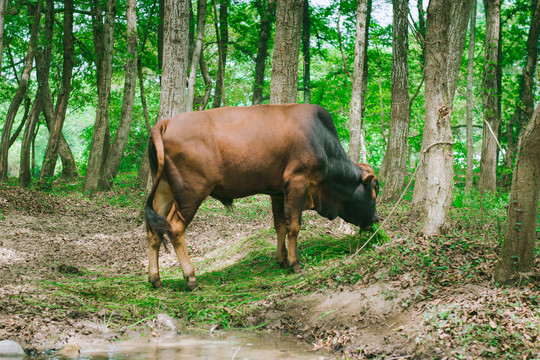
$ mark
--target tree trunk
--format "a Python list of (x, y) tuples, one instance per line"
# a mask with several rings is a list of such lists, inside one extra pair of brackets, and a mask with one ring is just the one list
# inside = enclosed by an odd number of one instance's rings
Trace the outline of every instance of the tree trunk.
[(393, 25), (392, 66), (391, 75), (392, 85), (391, 94), (392, 98), (391, 103), (391, 114), (389, 138), (384, 161), (391, 170), (385, 174), (385, 186), (382, 195), (382, 199), (386, 201), (396, 201), (400, 196), (403, 189), (406, 174), (408, 137), (410, 120), (409, 103), (409, 82), (408, 59), (408, 0), (397, 0), (393, 2)]
[(212, 87), (212, 83), (206, 63), (204, 58), (204, 54), (202, 51), (200, 58), (200, 65), (201, 73), (205, 82), (206, 90), (205, 88), (205, 93), (202, 100), (198, 110), (201, 111), (205, 109), (208, 103), (211, 93)]
[(113, 181), (117, 174), (122, 157), (129, 138), (129, 134), (133, 118), (133, 113), (137, 74), (137, 44), (138, 42), (136, 10), (136, 0), (127, 0), (126, 6), (127, 28), (126, 26), (127, 38), (127, 44), (128, 58), (125, 66), (126, 70), (122, 108), (118, 126), (115, 137), (101, 173), (100, 186), (103, 189), (111, 189)]
[[(422, 205), (423, 214), (422, 219), (421, 233), (425, 236), (440, 235), (444, 230), (445, 220), (452, 201), (453, 181), (453, 152), (452, 147), (453, 141), (450, 123), (452, 102), (454, 95), (456, 74), (459, 70), (468, 21), (462, 21), (469, 18), (471, 0), (462, 0), (454, 2), (449, 2), (442, 0), (431, 0), (427, 9), (425, 65), (425, 95), (426, 117), (423, 134), (421, 160), (424, 159), (424, 171), (418, 174), (414, 190), (413, 198), (422, 199), (418, 204)], [(451, 25), (455, 23), (460, 26)]]
[(270, 103), (274, 104), (297, 103), (298, 60), (299, 56), (302, 24), (303, 8), (303, 0), (277, 0), (276, 15), (276, 25), (272, 65), (270, 96)]
[[(185, 111), (186, 80), (187, 74), (189, 40), (188, 42), (190, 16), (188, 0), (163, 0), (163, 13), (161, 16), (163, 23), (163, 57), (161, 81), (160, 106), (158, 112), (157, 121), (168, 118)], [(146, 146), (139, 170), (138, 177), (138, 184), (143, 189), (147, 189), (150, 179), (150, 171), (148, 161), (148, 151)]]
[(356, 21), (355, 50), (353, 76), (351, 92), (350, 123), (350, 139), (348, 155), (353, 162), (359, 162), (361, 150), (362, 122), (363, 91), (365, 80), (365, 73), (364, 68), (367, 61), (367, 35), (369, 23), (368, 22), (368, 0), (358, 0), (357, 6)]
[(184, 111), (185, 107), (185, 96), (187, 65), (188, 45), (189, 17), (189, 11), (188, 0), (165, 0), (163, 59), (163, 65), (161, 85), (160, 106), (158, 114), (158, 120), (171, 117)]
[(54, 120), (50, 128), (50, 133), (44, 158), (40, 173), (39, 182), (40, 187), (51, 187), (59, 149), (61, 134), (66, 114), (71, 88), (71, 83), (74, 61), (73, 17), (74, 4), (72, 0), (66, 0), (64, 3), (64, 17), (63, 40), (63, 60), (62, 83), (57, 102)]
[(275, 14), (275, 0), (268, 0), (266, 4), (266, 8), (264, 8), (260, 0), (256, 2), (261, 21), (256, 59), (255, 62), (255, 78), (253, 90), (253, 96), (252, 101), (253, 105), (257, 105), (262, 104), (264, 83), (264, 78), (266, 65), (266, 61), (268, 53), (268, 43), (271, 31), (271, 25), (274, 20)]
[(483, 81), (482, 90), (483, 114), (486, 124), (484, 123), (482, 138), (482, 146), (480, 166), (481, 170), (479, 184), (480, 193), (496, 191), (496, 179), (497, 157), (498, 152), (496, 135), (498, 136), (501, 119), (500, 85), (501, 81), (500, 77), (501, 57), (501, 18), (500, 14), (501, 8), (501, 0), (484, 0), (486, 19), (485, 52)]
[(501, 249), (500, 260), (495, 269), (495, 281), (503, 284), (512, 281), (517, 273), (525, 273), (531, 271), (533, 267), (540, 187), (540, 104), (538, 104), (526, 129), (521, 139), (518, 147), (519, 151), (517, 158), (512, 181), (504, 241)]
[(228, 25), (227, 12), (229, 0), (220, 0), (219, 19), (219, 27), (217, 24), (217, 12), (215, 0), (213, 0), (216, 32), (218, 44), (218, 70), (215, 89), (214, 93), (213, 108), (218, 108), (227, 103), (224, 97), (224, 90), (225, 72), (228, 44)]
[[(527, 52), (526, 65), (523, 69), (520, 79), (520, 96), (514, 114), (508, 123), (506, 132), (507, 144), (507, 150), (504, 162), (504, 167), (509, 170), (513, 168), (513, 163), (517, 152), (516, 141), (514, 137), (514, 126), (517, 125), (517, 139), (523, 128), (532, 115), (534, 109), (533, 86), (533, 82), (538, 55), (538, 40), (540, 33), (540, 1), (536, 0), (536, 4), (532, 14), (527, 43)], [(511, 177), (509, 172), (504, 172), (501, 181), (503, 186), (510, 182)]]
[[(2, 62), (3, 45), (4, 41), (4, 36), (5, 16), (8, 5), (8, 0), (0, 0), (0, 66)], [(0, 67), (0, 74), (1, 72), (1, 65)]]
[(471, 8), (470, 27), (468, 62), (467, 85), (467, 102), (466, 125), (466, 142), (467, 154), (466, 177), (465, 191), (469, 194), (473, 186), (473, 103), (474, 97), (473, 88), (474, 60), (476, 17), (476, 0), (474, 0)]
[(311, 103), (310, 70), (311, 63), (310, 52), (310, 32), (311, 28), (310, 13), (309, 0), (304, 0), (303, 9), (302, 41), (303, 62), (304, 66), (303, 77), (304, 103)]
[(27, 125), (24, 132), (21, 148), (20, 157), (19, 180), (19, 186), (23, 187), (27, 187), (30, 185), (32, 177), (31, 150), (31, 146), (34, 139), (35, 132), (39, 118), (39, 115), (41, 111), (41, 89), (38, 88), (38, 91), (35, 97), (29, 117)]
[(94, 43), (96, 58), (96, 65), (98, 96), (98, 103), (96, 111), (96, 118), (91, 143), (89, 156), (84, 183), (83, 191), (92, 194), (97, 190), (101, 171), (110, 147), (110, 136), (109, 111), (112, 69), (115, 19), (116, 11), (116, 0), (107, 0), (106, 4), (105, 21), (103, 22), (102, 8), (98, 0), (96, 0), (92, 9), (93, 15), (93, 21)]
[(7, 181), (8, 173), (8, 156), (11, 133), (16, 114), (26, 94), (33, 65), (34, 54), (36, 47), (39, 25), (41, 14), (41, 1), (36, 5), (29, 5), (29, 13), (33, 17), (31, 29), (30, 39), (28, 49), (28, 53), (25, 60), (25, 65), (19, 82), (19, 86), (9, 106), (4, 125), (0, 147), (0, 182), (4, 182)]
[(198, 0), (197, 25), (197, 37), (195, 43), (193, 54), (191, 62), (191, 66), (188, 83), (186, 103), (186, 112), (189, 112), (193, 110), (193, 105), (195, 90), (195, 86), (197, 75), (197, 70), (199, 66), (203, 43), (206, 19), (207, 0)]

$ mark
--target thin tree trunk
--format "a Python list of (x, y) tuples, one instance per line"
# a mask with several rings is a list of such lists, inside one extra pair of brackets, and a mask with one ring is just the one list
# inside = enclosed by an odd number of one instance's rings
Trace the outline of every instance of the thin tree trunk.
[(410, 120), (409, 103), (409, 81), (408, 58), (408, 0), (396, 0), (392, 3), (394, 8), (393, 23), (392, 68), (391, 72), (392, 86), (391, 115), (389, 139), (384, 161), (391, 170), (385, 174), (385, 186), (382, 195), (382, 199), (386, 201), (395, 201), (400, 197), (404, 184), (406, 171), (407, 157), (408, 137)]
[(144, 85), (143, 71), (142, 66), (141, 55), (144, 51), (149, 31), (150, 27), (150, 22), (153, 16), (157, 2), (157, 0), (154, 0), (154, 3), (151, 9), (148, 19), (140, 51), (138, 55), (137, 66), (137, 70), (139, 82), (140, 93), (141, 99), (141, 103), (143, 110), (145, 121), (146, 128), (149, 135), (151, 127), (148, 113), (148, 109), (146, 99)]
[(64, 3), (64, 17), (63, 40), (63, 60), (62, 83), (56, 106), (54, 121), (50, 128), (50, 133), (42, 167), (41, 168), (39, 182), (40, 187), (49, 187), (51, 186), (59, 150), (59, 146), (61, 134), (66, 114), (71, 88), (71, 82), (74, 60), (73, 18), (73, 8), (74, 10), (73, 0), (66, 0)]
[(507, 217), (505, 236), (501, 249), (499, 262), (496, 266), (494, 274), (495, 281), (503, 284), (512, 281), (517, 274), (531, 271), (533, 266), (537, 224), (540, 187), (540, 103), (536, 108), (518, 146), (519, 150), (513, 175)]
[(421, 36), (422, 40), (420, 44), (422, 48), (422, 50), (420, 54), (420, 63), (421, 63), (423, 67), (425, 63), (425, 45), (426, 31), (425, 18), (425, 14), (423, 6), (423, 0), (418, 0), (417, 3), (418, 18), (419, 18), (418, 22), (419, 28), (418, 30)]
[(20, 155), (19, 182), (19, 186), (23, 187), (27, 187), (30, 185), (32, 177), (32, 163), (31, 154), (32, 146), (35, 136), (38, 121), (41, 110), (41, 104), (42, 90), (38, 88), (38, 91), (35, 97), (29, 117), (27, 126), (26, 127), (23, 136)]
[(473, 88), (474, 60), (476, 17), (476, 0), (474, 0), (471, 8), (470, 27), (468, 63), (467, 86), (467, 102), (466, 125), (466, 140), (467, 154), (466, 177), (465, 191), (469, 194), (473, 186), (473, 103), (474, 97)]
[(302, 41), (302, 47), (304, 68), (303, 77), (304, 103), (311, 103), (311, 96), (310, 73), (311, 60), (310, 53), (310, 31), (311, 27), (310, 14), (309, 0), (304, 0), (303, 9)]
[(253, 105), (257, 105), (262, 104), (263, 97), (264, 79), (266, 65), (266, 61), (268, 53), (268, 45), (271, 29), (271, 25), (275, 17), (275, 0), (268, 0), (264, 9), (263, 4), (258, 0), (256, 3), (261, 21), (256, 59), (255, 72), (255, 78), (253, 90), (253, 96), (252, 101)]
[(101, 171), (110, 147), (110, 137), (109, 110), (112, 70), (114, 37), (114, 31), (116, 11), (116, 0), (107, 0), (106, 4), (105, 21), (102, 20), (102, 10), (98, 0), (95, 1), (92, 11), (93, 11), (94, 43), (96, 55), (96, 64), (98, 95), (98, 103), (96, 111), (96, 118), (91, 143), (89, 156), (84, 183), (83, 191), (92, 194), (97, 190)]
[(471, 0), (462, 0), (454, 2), (447, 2), (443, 0), (431, 0), (427, 9), (425, 65), (425, 95), (426, 119), (423, 133), (422, 148), (420, 161), (424, 160), (424, 172), (417, 178), (414, 190), (414, 197), (422, 199), (423, 210), (422, 223), (420, 232), (425, 236), (437, 235), (444, 232), (447, 213), (451, 205), (453, 188), (453, 152), (452, 147), (453, 141), (450, 123), (451, 110), (455, 87), (453, 81), (457, 78), (455, 73), (459, 71), (467, 27), (467, 22), (461, 18), (469, 19)]
[[(2, 57), (4, 40), (4, 36), (5, 16), (8, 5), (9, 0), (0, 0), (0, 66), (2, 62)], [(1, 65), (0, 67), (0, 74), (1, 72)]]
[(25, 61), (25, 65), (19, 82), (19, 86), (12, 100), (7, 113), (4, 125), (0, 147), (0, 182), (4, 182), (7, 181), (8, 173), (8, 156), (11, 133), (16, 114), (26, 94), (33, 65), (34, 53), (36, 48), (37, 38), (41, 13), (41, 1), (36, 5), (29, 5), (29, 13), (33, 18), (32, 22), (30, 39), (28, 48), (28, 52)]
[(358, 0), (357, 4), (355, 46), (355, 51), (353, 75), (351, 94), (350, 119), (350, 139), (348, 155), (353, 162), (357, 162), (360, 160), (362, 128), (362, 102), (365, 72), (364, 69), (367, 58), (366, 50), (367, 50), (366, 42), (369, 23), (368, 22), (368, 0)]
[[(61, 132), (60, 134), (58, 149), (58, 153), (60, 156), (62, 163), (62, 170), (61, 177), (67, 179), (76, 177), (78, 174), (76, 163), (72, 152), (65, 138)], [(41, 106), (46, 122), (46, 126), (50, 134), (56, 116), (52, 99), (52, 95), (49, 88), (48, 79), (50, 64), (48, 64), (47, 75), (42, 86)], [(39, 82), (39, 75), (38, 80)]]
[(342, 60), (342, 64), (344, 73), (345, 73), (346, 79), (351, 80), (350, 77), (350, 73), (349, 75), (347, 60), (343, 44), (340, 27), (341, 17), (341, 3), (338, 9), (338, 16), (336, 24), (336, 29), (338, 40), (339, 47)]
[(219, 19), (219, 27), (218, 24), (218, 17), (217, 13), (216, 0), (213, 0), (215, 24), (218, 47), (218, 70), (215, 89), (214, 93), (213, 108), (217, 108), (227, 104), (224, 95), (224, 91), (225, 71), (227, 54), (228, 44), (228, 27), (227, 12), (229, 0), (220, 0)]
[(126, 64), (126, 73), (124, 86), (123, 103), (117, 131), (109, 153), (106, 158), (100, 180), (100, 187), (104, 189), (111, 189), (114, 178), (116, 177), (123, 154), (128, 141), (132, 122), (137, 75), (137, 44), (138, 42), (136, 10), (136, 0), (127, 0), (126, 6), (127, 28), (126, 26), (127, 38), (127, 44), (128, 58)]
[(199, 60), (201, 56), (202, 52), (202, 48), (206, 21), (206, 16), (207, 0), (198, 0), (197, 21), (197, 35), (194, 48), (189, 76), (187, 93), (186, 104), (186, 112), (191, 112), (193, 109), (193, 104), (195, 92), (195, 86), (197, 75), (197, 70), (199, 66), (200, 62)]
[(208, 68), (204, 59), (204, 53), (201, 53), (200, 61), (200, 65), (201, 73), (205, 82), (206, 89), (205, 92), (204, 96), (199, 107), (199, 111), (201, 111), (205, 109), (207, 105), (210, 98), (212, 87), (212, 83), (211, 78), (209, 74)]
[[(508, 123), (506, 132), (507, 144), (507, 150), (504, 162), (504, 167), (509, 170), (513, 168), (513, 163), (517, 153), (516, 141), (514, 137), (514, 126), (517, 126), (517, 140), (526, 123), (528, 122), (532, 115), (534, 104), (533, 92), (535, 69), (538, 57), (538, 41), (540, 33), (540, 1), (536, 0), (536, 4), (533, 10), (528, 36), (526, 65), (523, 69), (520, 80), (520, 96), (514, 114)], [(510, 172), (504, 172), (501, 181), (504, 187), (511, 179)]]
[(30, 110), (30, 105), (31, 103), (29, 97), (25, 97), (24, 112), (23, 116), (19, 124), (19, 125), (11, 137), (9, 141), (9, 142), (8, 148), (12, 148), (11, 147), (17, 139), (28, 118), (28, 114)]
[[(501, 63), (500, 52), (501, 40), (500, 36), (501, 32), (501, 0), (484, 0), (486, 19), (485, 52), (483, 81), (482, 88), (482, 97), (484, 118), (489, 125), (484, 124), (482, 139), (482, 146), (480, 166), (481, 168), (479, 186), (480, 193), (496, 191), (496, 179), (497, 157), (498, 151), (497, 140), (492, 134), (498, 135), (501, 122), (500, 101), (500, 69)], [(490, 126), (493, 134), (489, 129)]]
[[(367, 91), (368, 77), (368, 64), (367, 57), (368, 49), (369, 27), (371, 16), (372, 4), (372, 0), (367, 0), (367, 16), (366, 21), (367, 27), (365, 33), (365, 42), (364, 40), (366, 61), (364, 61), (363, 76), (362, 86), (361, 93), (361, 119), (364, 119), (365, 115), (365, 103)], [(365, 133), (362, 122), (361, 124), (360, 135), (360, 158), (363, 163), (367, 163), (367, 151), (365, 137)]]

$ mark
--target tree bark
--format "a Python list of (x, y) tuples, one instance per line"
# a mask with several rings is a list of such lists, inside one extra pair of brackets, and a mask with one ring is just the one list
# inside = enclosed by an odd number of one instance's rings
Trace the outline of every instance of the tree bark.
[(34, 53), (36, 50), (37, 38), (41, 13), (41, 1), (36, 5), (29, 5), (29, 13), (33, 17), (27, 56), (26, 56), (24, 68), (20, 79), (18, 88), (9, 106), (2, 133), (0, 148), (0, 182), (3, 182), (7, 181), (8, 173), (8, 156), (11, 133), (16, 114), (25, 96), (29, 84), (31, 71), (33, 66)]
[(311, 28), (310, 13), (309, 0), (304, 0), (303, 9), (302, 41), (303, 62), (304, 66), (303, 77), (304, 103), (311, 103), (311, 96), (310, 73), (311, 62), (310, 51), (310, 34)]
[(298, 60), (299, 56), (302, 24), (303, 8), (303, 0), (277, 0), (276, 15), (276, 25), (272, 65), (270, 96), (270, 103), (274, 104), (297, 103)]
[[(8, 0), (0, 0), (0, 66), (2, 62), (3, 45), (4, 41), (4, 36), (5, 16), (8, 5)], [(1, 65), (0, 67), (0, 74), (1, 72)]]
[[(514, 114), (508, 123), (506, 131), (507, 145), (507, 150), (503, 165), (507, 169), (512, 169), (514, 160), (517, 152), (517, 142), (514, 137), (514, 126), (517, 126), (517, 139), (523, 128), (532, 115), (534, 108), (534, 101), (533, 92), (535, 69), (538, 57), (538, 40), (540, 33), (540, 1), (536, 0), (536, 4), (533, 10), (528, 36), (526, 65), (523, 69), (520, 79), (520, 96)], [(502, 177), (501, 182), (504, 187), (511, 179), (510, 174), (505, 172)]]
[(391, 118), (390, 123), (389, 138), (385, 155), (384, 161), (391, 170), (385, 174), (385, 186), (381, 196), (384, 201), (395, 201), (400, 197), (405, 180), (407, 160), (408, 137), (410, 120), (409, 101), (409, 81), (408, 58), (408, 0), (395, 0), (393, 3), (393, 26), (392, 63), (391, 78), (392, 82), (391, 97)]
[(502, 245), (499, 262), (496, 266), (494, 276), (496, 282), (504, 284), (511, 282), (518, 273), (525, 273), (531, 271), (533, 266), (540, 187), (540, 104), (538, 104), (526, 129), (520, 141), (516, 163), (513, 176), (506, 225), (505, 238)]
[(188, 0), (165, 0), (163, 59), (163, 65), (161, 85), (160, 106), (158, 114), (158, 120), (168, 118), (185, 111), (185, 91), (187, 67), (188, 43), (189, 19), (189, 11)]
[(474, 58), (476, 23), (476, 7), (477, 1), (473, 0), (471, 10), (470, 27), (468, 62), (467, 85), (467, 102), (466, 125), (466, 142), (467, 154), (466, 177), (465, 191), (469, 194), (473, 186), (473, 102), (474, 98), (473, 87), (474, 63)]
[(22, 141), (20, 157), (19, 180), (19, 187), (27, 187), (30, 185), (32, 177), (31, 150), (31, 146), (34, 139), (35, 132), (39, 118), (39, 115), (41, 111), (41, 94), (42, 90), (38, 88), (38, 91), (35, 97), (30, 113), (27, 125), (24, 132)]
[[(188, 50), (189, 16), (189, 7), (188, 0), (164, 0), (163, 29), (163, 62), (161, 82), (160, 104), (157, 120), (169, 118), (182, 112), (185, 110), (185, 98)], [(141, 188), (148, 188), (150, 177), (150, 173), (148, 161), (144, 160), (141, 164), (138, 176), (138, 181)], [(145, 157), (147, 160), (147, 151), (145, 151)]]
[(497, 145), (497, 140), (493, 135), (498, 136), (501, 119), (501, 100), (500, 96), (501, 90), (500, 86), (501, 82), (500, 74), (501, 64), (501, 0), (484, 0), (484, 4), (486, 15), (486, 24), (485, 47), (484, 69), (482, 91), (483, 113), (485, 121), (482, 137), (482, 145), (480, 166), (481, 168), (479, 184), (480, 193), (496, 191), (496, 179), (497, 157), (498, 152)]
[(200, 105), (199, 106), (199, 111), (201, 111), (205, 109), (208, 103), (211, 93), (212, 87), (212, 83), (206, 63), (204, 58), (204, 54), (202, 51), (200, 58), (200, 65), (201, 73), (205, 82), (206, 90), (205, 88), (205, 93), (202, 100)]
[(260, 18), (261, 18), (261, 23), (259, 33), (259, 38), (256, 58), (255, 63), (255, 78), (254, 82), (252, 104), (257, 105), (262, 104), (264, 83), (264, 78), (266, 66), (266, 61), (268, 54), (268, 46), (271, 30), (271, 25), (275, 17), (275, 0), (268, 0), (266, 3), (266, 7), (264, 8), (261, 0), (256, 2)]
[(40, 187), (51, 187), (58, 156), (61, 134), (65, 118), (71, 90), (71, 83), (74, 61), (73, 15), (74, 4), (72, 0), (66, 0), (64, 3), (64, 17), (63, 40), (63, 59), (62, 82), (56, 105), (56, 109), (53, 123), (51, 124), (49, 137), (42, 166), (40, 171), (39, 184)]
[(204, 38), (204, 34), (206, 21), (206, 16), (207, 0), (198, 0), (197, 21), (197, 35), (194, 48), (191, 62), (191, 66), (188, 83), (186, 103), (186, 112), (189, 112), (193, 110), (196, 78), (197, 78), (197, 70), (199, 66), (200, 62), (200, 58), (202, 53), (202, 47)]
[(98, 190), (98, 184), (102, 168), (110, 147), (110, 135), (109, 110), (112, 70), (114, 37), (114, 33), (116, 10), (116, 0), (107, 0), (106, 5), (105, 20), (103, 23), (101, 6), (99, 0), (95, 0), (93, 8), (93, 21), (94, 43), (96, 58), (96, 66), (98, 93), (98, 103), (96, 111), (96, 116), (83, 188), (84, 192), (91, 194)]
[(126, 73), (124, 87), (123, 101), (119, 123), (109, 154), (106, 158), (100, 180), (100, 187), (103, 189), (110, 189), (117, 174), (122, 157), (129, 138), (129, 134), (133, 118), (133, 113), (137, 74), (137, 52), (138, 40), (136, 10), (136, 0), (127, 0), (126, 7), (127, 26), (126, 30), (127, 34), (127, 44), (128, 58), (126, 64)]
[[(453, 141), (450, 123), (452, 102), (454, 95), (455, 86), (452, 82), (458, 77), (454, 74), (459, 71), (461, 56), (468, 22), (459, 17), (469, 18), (471, 0), (462, 0), (454, 2), (449, 2), (442, 0), (431, 0), (427, 9), (425, 65), (425, 95), (426, 117), (423, 134), (421, 160), (424, 159), (424, 172), (418, 174), (414, 190), (413, 199), (423, 199), (418, 203), (423, 211), (422, 222), (420, 233), (427, 237), (443, 233), (446, 217), (452, 201), (453, 183), (453, 152), (452, 147)], [(461, 24), (456, 27), (451, 23)]]
[(218, 70), (214, 93), (213, 108), (218, 108), (227, 103), (224, 97), (224, 91), (225, 71), (228, 46), (228, 25), (227, 12), (229, 0), (220, 0), (219, 19), (219, 27), (217, 24), (217, 12), (215, 0), (213, 0), (216, 32), (218, 44)]
[(361, 153), (362, 121), (363, 96), (365, 93), (363, 89), (366, 82), (364, 68), (367, 61), (367, 35), (369, 23), (368, 22), (368, 0), (358, 0), (357, 4), (355, 46), (355, 50), (353, 76), (351, 92), (350, 121), (350, 138), (348, 156), (354, 162), (359, 162)]

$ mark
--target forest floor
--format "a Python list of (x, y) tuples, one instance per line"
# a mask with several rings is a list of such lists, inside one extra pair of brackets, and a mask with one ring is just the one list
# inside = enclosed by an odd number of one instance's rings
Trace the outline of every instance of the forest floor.
[[(79, 185), (62, 184), (52, 193), (23, 189), (13, 186), (0, 186), (0, 339), (12, 339), (22, 344), (26, 351), (34, 354), (59, 349), (68, 344), (93, 340), (112, 341), (149, 333), (159, 337), (162, 330), (155, 316), (164, 313), (176, 318), (188, 330), (245, 329), (292, 334), (316, 349), (326, 349), (339, 358), (540, 358), (540, 284), (524, 277), (516, 287), (499, 287), (491, 281), (505, 218), (505, 200), (496, 197), (483, 201), (456, 192), (448, 235), (426, 239), (416, 235), (417, 221), (408, 211), (408, 204), (401, 205), (370, 244), (356, 256), (352, 256), (371, 234), (361, 233), (339, 220), (330, 222), (313, 213), (305, 212), (299, 250), (305, 271), (301, 276), (279, 267), (275, 261), (275, 239), (267, 196), (237, 200), (234, 211), (228, 211), (218, 202), (209, 199), (203, 204), (187, 233), (188, 248), (198, 276), (199, 288), (192, 292), (187, 291), (180, 267), (172, 249), (162, 251), (160, 263), (164, 289), (154, 290), (147, 281), (147, 253), (146, 236), (140, 210), (144, 194), (126, 185), (88, 199), (75, 190)], [(378, 212), (385, 218), (391, 205), (381, 205)], [(537, 250), (535, 270), (540, 271), (540, 257)]]

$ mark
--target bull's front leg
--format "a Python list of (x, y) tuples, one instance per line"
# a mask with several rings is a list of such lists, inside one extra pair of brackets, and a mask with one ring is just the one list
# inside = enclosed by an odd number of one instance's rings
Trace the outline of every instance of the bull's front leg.
[(298, 253), (297, 240), (301, 225), (302, 216), (307, 194), (307, 187), (302, 177), (295, 182), (291, 181), (287, 189), (286, 202), (286, 216), (287, 232), (288, 246), (287, 259), (289, 264), (293, 269), (295, 273), (299, 273), (303, 272), (303, 268), (300, 266)]
[(285, 241), (287, 233), (287, 229), (285, 215), (285, 201), (284, 196), (279, 196), (275, 195), (271, 196), (272, 204), (272, 209), (274, 221), (274, 226), (276, 231), (277, 237), (277, 261), (280, 266), (284, 267), (288, 265), (287, 260), (288, 256)]

